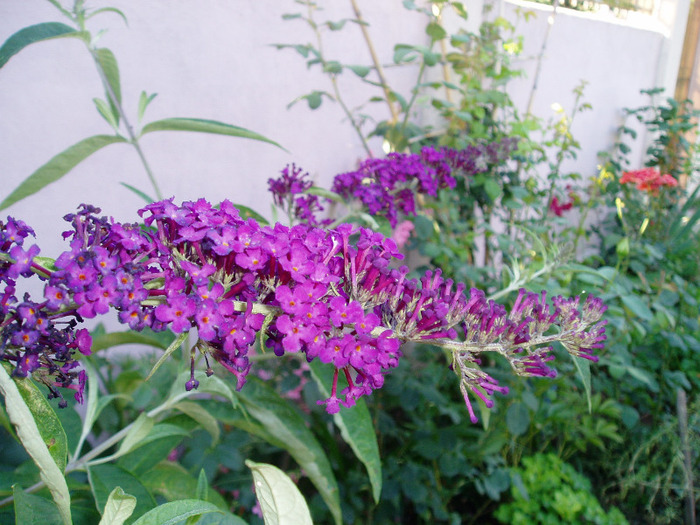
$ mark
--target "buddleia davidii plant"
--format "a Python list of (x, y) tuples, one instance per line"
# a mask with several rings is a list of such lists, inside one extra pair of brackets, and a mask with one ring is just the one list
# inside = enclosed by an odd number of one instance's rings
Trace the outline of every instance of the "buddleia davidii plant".
[[(93, 17), (109, 14), (118, 15), (126, 24), (127, 20), (122, 10), (112, 7), (92, 9), (85, 4), (84, 0), (75, 0), (71, 8), (66, 8), (57, 0), (48, 0), (68, 22), (44, 22), (21, 29), (8, 38), (0, 48), (0, 69), (13, 57), (29, 45), (55, 39), (73, 38), (83, 42), (94, 63), (98, 75), (105, 90), (104, 98), (93, 98), (97, 111), (110, 127), (112, 134), (102, 134), (86, 138), (53, 157), (28, 177), (14, 190), (0, 202), (0, 209), (6, 208), (59, 180), (85, 159), (110, 144), (125, 143), (133, 147), (146, 173), (153, 195), (158, 199), (162, 199), (163, 195), (152, 169), (140, 144), (142, 135), (158, 131), (187, 131), (208, 133), (259, 140), (279, 146), (275, 142), (247, 129), (217, 121), (192, 118), (169, 118), (143, 123), (145, 111), (156, 95), (142, 91), (139, 98), (136, 125), (126, 114), (123, 103), (118, 62), (113, 52), (99, 44), (104, 29), (94, 34), (86, 26)], [(154, 197), (123, 183), (121, 183), (148, 202), (155, 201)]]

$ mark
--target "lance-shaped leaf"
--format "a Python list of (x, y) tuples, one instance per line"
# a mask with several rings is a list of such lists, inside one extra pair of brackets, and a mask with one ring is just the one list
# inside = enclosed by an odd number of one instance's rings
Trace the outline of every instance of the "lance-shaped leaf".
[(592, 401), (591, 397), (592, 393), (591, 388), (591, 383), (590, 360), (570, 354), (573, 361), (578, 371), (584, 386), (589, 408), (589, 413), (592, 412)]
[(199, 132), (238, 137), (267, 142), (283, 149), (278, 143), (255, 132), (236, 126), (216, 121), (211, 120), (188, 118), (170, 118), (152, 122), (144, 126), (142, 130), (142, 135), (156, 131), (184, 131)]
[[(333, 416), (334, 422), (341, 432), (341, 436), (349, 444), (356, 456), (366, 467), (372, 487), (374, 500), (378, 504), (381, 492), (382, 482), (381, 462), (376, 434), (369, 411), (363, 399), (358, 399), (354, 407), (342, 410)], [(333, 374), (328, 372), (327, 367), (315, 359), (309, 365), (312, 376), (316, 382), (322, 395), (330, 398)]]
[(83, 140), (55, 156), (26, 179), (8, 196), (0, 204), (0, 210), (4, 209), (27, 197), (36, 193), (52, 183), (60, 179), (86, 158), (107, 145), (122, 142), (128, 142), (121, 136), (96, 135)]
[(245, 465), (249, 467), (253, 474), (256, 496), (260, 505), (264, 520), (266, 525), (313, 525), (308, 507), (304, 498), (292, 480), (282, 471), (273, 465), (257, 463), (246, 459)]
[(59, 469), (63, 472), (67, 463), (68, 446), (66, 433), (55, 411), (44, 395), (33, 381), (26, 378), (24, 379), (15, 379), (15, 383), (19, 392), (32, 414), (42, 438), (55, 462)]
[[(101, 76), (105, 85), (106, 96), (113, 119), (117, 128), (120, 118), (120, 114), (117, 106), (121, 104), (121, 96), (120, 77), (118, 65), (115, 57), (111, 50), (104, 48), (100, 48), (95, 50), (93, 55), (98, 66), (102, 72)], [(109, 118), (105, 117), (110, 122)]]
[(0, 48), (0, 69), (9, 61), (9, 59), (13, 56), (29, 45), (34, 43), (51, 39), (69, 37), (78, 37), (89, 43), (90, 36), (89, 33), (75, 30), (75, 29), (65, 24), (56, 22), (49, 22), (34, 25), (21, 29), (9, 37)]
[(193, 516), (197, 516), (214, 512), (219, 513), (223, 512), (213, 504), (203, 501), (193, 499), (170, 502), (161, 505), (141, 516), (133, 525), (174, 525), (182, 522), (188, 518)]
[(17, 435), (25, 448), (39, 469), (41, 478), (49, 489), (58, 509), (63, 523), (69, 525), (71, 521), (70, 504), (70, 496), (66, 482), (62, 472), (57, 465), (41, 435), (37, 423), (14, 382), (1, 364), (0, 366), (0, 393), (4, 396), (7, 413), (10, 420), (16, 429)]
[[(245, 410), (260, 423), (265, 433), (259, 435), (272, 444), (288, 451), (301, 467), (316, 487), (330, 510), (337, 524), (343, 523), (337, 482), (325, 451), (305, 423), (303, 418), (294, 406), (279, 396), (275, 391), (259, 380), (250, 379), (238, 395)], [(255, 433), (255, 427), (245, 429)]]
[(133, 186), (124, 182), (120, 182), (120, 184), (131, 191), (142, 199), (149, 205), (157, 200), (155, 199), (144, 192)]
[(15, 519), (15, 524), (32, 525), (60, 525), (63, 523), (55, 505), (52, 501), (41, 497), (25, 493), (21, 487), (15, 484), (13, 488)]

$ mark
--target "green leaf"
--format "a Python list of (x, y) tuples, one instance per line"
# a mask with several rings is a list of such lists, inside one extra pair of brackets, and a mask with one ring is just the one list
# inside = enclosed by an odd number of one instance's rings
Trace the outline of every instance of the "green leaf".
[(45, 498), (25, 493), (19, 485), (16, 484), (12, 486), (13, 490), (15, 519), (15, 523), (21, 525), (61, 525), (64, 523), (61, 519), (58, 509), (53, 502)]
[(286, 474), (276, 467), (268, 464), (256, 463), (247, 459), (245, 463), (253, 474), (256, 495), (266, 524), (287, 525), (313, 525), (308, 507), (305, 500), (294, 483)]
[(88, 476), (89, 482), (96, 505), (101, 514), (104, 514), (109, 497), (112, 492), (116, 487), (120, 487), (124, 492), (133, 496), (136, 500), (136, 504), (130, 519), (135, 519), (142, 515), (157, 505), (150, 493), (137, 478), (127, 471), (113, 464), (104, 464), (102, 465), (94, 465), (88, 467)]
[(653, 318), (653, 314), (645, 302), (639, 297), (635, 295), (627, 295), (620, 298), (623, 304), (635, 315), (647, 321), (651, 321)]
[(99, 392), (97, 372), (89, 361), (85, 360), (83, 363), (87, 376), (86, 388), (87, 390), (87, 403), (80, 437), (75, 452), (75, 456), (78, 456), (84, 442), (89, 434), (92, 427), (98, 416), (98, 404)]
[(329, 61), (324, 64), (323, 69), (324, 72), (334, 74), (338, 74), (342, 73), (343, 65), (336, 61)]
[(284, 150), (284, 148), (277, 143), (259, 134), (240, 127), (216, 121), (210, 120), (187, 118), (170, 118), (152, 122), (143, 127), (142, 135), (148, 133), (156, 131), (185, 131), (209, 133), (222, 135), (239, 137), (266, 142), (274, 145)]
[(335, 202), (342, 203), (344, 202), (344, 199), (338, 194), (328, 189), (316, 186), (312, 186), (304, 191), (305, 195), (306, 194), (314, 195), (326, 198)]
[(591, 383), (590, 360), (570, 354), (573, 361), (580, 375), (586, 393), (589, 411), (590, 414), (592, 411), (592, 398)]
[(506, 422), (508, 429), (513, 435), (518, 436), (524, 434), (527, 430), (530, 424), (530, 415), (527, 407), (524, 403), (516, 402), (509, 406), (506, 415)]
[[(104, 80), (107, 84), (105, 86), (106, 96), (111, 108), (112, 113), (116, 122), (119, 123), (120, 115), (117, 106), (121, 104), (122, 99), (121, 94), (120, 77), (118, 65), (115, 57), (111, 50), (104, 48), (99, 48), (94, 51), (94, 56), (97, 63), (104, 75)], [(112, 95), (113, 95), (116, 100), (113, 100)]]
[(209, 486), (206, 474), (203, 468), (200, 471), (197, 482), (196, 499), (207, 501), (207, 495), (209, 490)]
[(165, 503), (146, 513), (133, 523), (133, 525), (174, 525), (192, 516), (197, 516), (214, 512), (222, 513), (213, 503), (192, 499)]
[(262, 215), (251, 208), (237, 203), (233, 203), (234, 207), (239, 211), (239, 215), (244, 219), (252, 218), (262, 225), (270, 225), (269, 221)]
[(165, 461), (169, 455), (189, 434), (188, 430), (178, 425), (168, 424), (160, 424), (155, 426), (149, 434), (139, 446), (134, 448), (127, 454), (119, 458), (117, 465), (140, 479), (156, 465), (162, 461)]
[[(360, 398), (354, 407), (342, 410), (338, 413), (333, 415), (334, 422), (339, 429), (344, 440), (351, 448), (356, 456), (366, 467), (369, 477), (375, 503), (379, 503), (382, 486), (382, 478), (381, 463), (378, 446), (377, 437), (369, 411), (364, 400)], [(325, 397), (330, 397), (333, 373), (329, 373), (329, 367), (323, 365), (317, 359), (308, 364), (312, 375), (318, 386), (321, 394)]]
[(163, 461), (147, 471), (140, 476), (141, 482), (148, 488), (151, 493), (161, 496), (168, 501), (173, 501), (191, 498), (196, 493), (196, 499), (207, 501), (214, 504), (221, 510), (228, 510), (228, 504), (218, 492), (207, 485), (205, 496), (200, 493), (200, 483), (186, 469), (179, 464), (167, 461)]
[(319, 108), (322, 102), (322, 93), (318, 91), (314, 91), (304, 97), (307, 101), (309, 108), (313, 110)]
[(117, 131), (119, 125), (117, 120), (109, 104), (103, 100), (99, 98), (93, 98), (93, 101), (97, 109), (100, 114), (115, 131)]
[(155, 334), (140, 333), (132, 331), (126, 331), (124, 332), (114, 332), (94, 337), (91, 349), (94, 352), (121, 345), (132, 344), (140, 344), (166, 350), (171, 344), (165, 344), (162, 338), (160, 338)]
[(188, 401), (182, 401), (174, 405), (174, 407), (193, 419), (203, 427), (212, 437), (212, 447), (216, 446), (220, 438), (220, 428), (217, 420), (200, 405), (196, 403)]
[(6, 371), (3, 365), (0, 365), (0, 393), (5, 397), (5, 406), (9, 419), (15, 427), (17, 435), (25, 449), (39, 469), (41, 478), (49, 489), (64, 524), (71, 524), (70, 503), (70, 496), (63, 472), (57, 465), (41, 435), (37, 423), (19, 391), (18, 387)]
[(67, 37), (78, 37), (89, 43), (89, 33), (85, 32), (77, 31), (73, 28), (65, 24), (56, 22), (49, 22), (34, 25), (21, 29), (9, 37), (0, 48), (0, 69), (16, 54), (29, 45), (38, 42), (51, 39)]
[(346, 67), (352, 71), (357, 75), (362, 78), (364, 78), (368, 75), (371, 70), (371, 68), (367, 66), (357, 65), (347, 65), (349, 66), (344, 66)]
[(26, 179), (8, 196), (0, 204), (0, 210), (4, 209), (27, 197), (36, 193), (50, 184), (59, 180), (83, 160), (100, 149), (110, 144), (128, 142), (122, 136), (96, 135), (83, 140), (55, 156)]
[(120, 184), (134, 193), (138, 196), (148, 204), (155, 202), (155, 199), (154, 199), (146, 193), (131, 185), (120, 181)]
[(112, 7), (101, 8), (97, 9), (86, 16), (86, 20), (91, 18), (101, 13), (106, 13), (110, 12), (119, 15), (123, 19), (124, 23), (128, 26), (128, 21), (126, 17), (122, 11), (116, 8)]
[(182, 344), (186, 339), (188, 335), (188, 332), (182, 332), (165, 350), (164, 354), (160, 357), (151, 370), (146, 378), (147, 382), (161, 366), (165, 363), (172, 353), (176, 351)]
[(117, 452), (114, 456), (115, 458), (121, 456), (142, 445), (143, 440), (151, 431), (155, 423), (154, 419), (150, 417), (145, 413), (141, 413), (133, 423), (127, 434), (121, 442), (120, 446)]
[(61, 472), (65, 470), (68, 452), (68, 447), (66, 434), (56, 413), (46, 397), (32, 380), (27, 378), (23, 379), (16, 378), (14, 381), (20, 394), (33, 416), (43, 441), (57, 466)]
[(502, 190), (498, 182), (493, 179), (485, 179), (484, 185), (484, 189), (487, 194), (492, 201), (497, 200), (502, 194)]
[[(272, 444), (288, 451), (301, 467), (317, 488), (338, 525), (342, 523), (338, 486), (329, 461), (323, 448), (306, 425), (304, 420), (295, 407), (281, 397), (272, 389), (264, 383), (255, 379), (249, 379), (245, 387), (238, 395), (244, 407), (250, 415), (260, 422), (264, 434), (258, 434)], [(246, 430), (260, 430), (254, 428)]]
[[(237, 406), (237, 398), (230, 386), (221, 379), (214, 375), (207, 377), (205, 372), (201, 370), (195, 370), (195, 378), (199, 383), (198, 389), (190, 392), (193, 395), (197, 393), (205, 393), (223, 397), (229, 401), (233, 407)], [(172, 399), (181, 394), (184, 390), (184, 383), (190, 379), (190, 371), (185, 371), (180, 374), (174, 383), (168, 398)]]
[(115, 487), (109, 495), (100, 524), (101, 525), (122, 525), (132, 514), (136, 506), (137, 501), (135, 497), (125, 493), (121, 487)]
[(157, 93), (152, 93), (154, 94), (149, 95), (143, 90), (140, 95), (138, 107), (138, 118), (139, 122), (141, 121), (149, 104), (150, 104), (157, 95)]
[(430, 22), (427, 27), (425, 31), (431, 38), (434, 42), (441, 40), (447, 36), (447, 33), (443, 27), (439, 23), (435, 22)]

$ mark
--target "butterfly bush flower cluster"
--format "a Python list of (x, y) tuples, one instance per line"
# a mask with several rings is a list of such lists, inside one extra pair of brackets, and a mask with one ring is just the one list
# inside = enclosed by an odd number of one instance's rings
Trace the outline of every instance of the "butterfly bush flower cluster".
[[(476, 420), (469, 396), (478, 396), (491, 406), (493, 393), (508, 391), (479, 368), (481, 352), (498, 352), (506, 358), (518, 376), (553, 376), (551, 346), (557, 340), (572, 354), (592, 360), (605, 339), (602, 302), (589, 296), (581, 306), (579, 299), (554, 298), (549, 306), (544, 295), (521, 291), (510, 313), (503, 306), (487, 300), (483, 292), (443, 279), (439, 270), (427, 272), (421, 279), (408, 279), (408, 267), (396, 265), (402, 257), (393, 241), (375, 232), (345, 224), (333, 229), (321, 229), (305, 224), (264, 226), (252, 219), (245, 220), (228, 200), (216, 206), (203, 199), (176, 205), (171, 199), (152, 204), (139, 211), (146, 226), (122, 224), (96, 216), (99, 210), (88, 205), (67, 218), (74, 228), (65, 234), (71, 248), (59, 256), (52, 269), (37, 264), (38, 247), (23, 248), (31, 229), (12, 219), (2, 226), (2, 360), (14, 364), (14, 374), (54, 378), (53, 386), (75, 387), (81, 397), (85, 372), (76, 372), (75, 353), (90, 353), (89, 334), (75, 328), (84, 319), (116, 309), (120, 321), (133, 329), (171, 330), (180, 334), (196, 330), (197, 341), (192, 350), (192, 375), (184, 386), (189, 390), (199, 386), (194, 377), (195, 352), (203, 354), (209, 375), (211, 357), (236, 376), (239, 389), (243, 386), (251, 367), (249, 354), (259, 332), (264, 348), (278, 355), (299, 354), (310, 362), (315, 359), (332, 366), (333, 384), (330, 397), (322, 402), (330, 414), (383, 386), (385, 374), (398, 365), (403, 342), (427, 342), (448, 349), (472, 420)], [(45, 281), (43, 301), (16, 300), (14, 280), (34, 274)]]
[[(14, 377), (24, 378), (30, 374), (49, 388), (49, 398), (59, 398), (59, 406), (68, 406), (57, 387), (74, 388), (76, 400), (82, 402), (86, 377), (85, 370), (78, 370), (78, 364), (74, 357), (75, 350), (86, 355), (90, 354), (92, 341), (87, 329), (76, 329), (82, 318), (70, 300), (70, 294), (57, 286), (46, 286), (46, 299), (33, 302), (28, 293), (18, 298), (17, 283), (19, 279), (31, 277), (35, 272), (45, 279), (52, 273), (35, 261), (40, 252), (38, 245), (24, 246), (27, 238), (34, 235), (34, 231), (23, 222), (9, 217), (6, 222), (0, 221), (0, 361), (12, 364)], [(70, 279), (78, 283), (84, 275), (77, 271)]]
[[(331, 190), (347, 202), (354, 200), (359, 200), (370, 215), (387, 217), (393, 229), (397, 226), (399, 214), (416, 216), (416, 199), (420, 196), (436, 197), (439, 189), (447, 188), (454, 189), (458, 178), (466, 179), (479, 173), (485, 173), (506, 161), (517, 146), (517, 139), (507, 138), (501, 141), (482, 145), (473, 145), (463, 149), (424, 147), (420, 153), (409, 154), (401, 153), (391, 153), (385, 158), (372, 158), (364, 160), (356, 171), (336, 175)], [(316, 214), (323, 210), (317, 196), (305, 194), (313, 186), (300, 169), (292, 165), (285, 168), (279, 178), (269, 180), (269, 186), (277, 205), (286, 211), (290, 216), (313, 225), (322, 224)]]
[(305, 193), (314, 186), (307, 173), (303, 173), (302, 169), (293, 164), (287, 166), (283, 169), (279, 178), (268, 180), (268, 188), (273, 197), (274, 203), (286, 212), (290, 220), (297, 220), (315, 226), (323, 224), (329, 224), (329, 220), (322, 220), (317, 217), (324, 209), (318, 196)]

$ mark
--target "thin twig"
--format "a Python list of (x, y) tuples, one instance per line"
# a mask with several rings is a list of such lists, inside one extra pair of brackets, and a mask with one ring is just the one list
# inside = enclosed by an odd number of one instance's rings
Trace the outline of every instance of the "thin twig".
[(367, 45), (376, 71), (380, 81), (380, 84), (384, 92), (386, 101), (390, 111), (392, 119), (392, 123), (398, 122), (399, 115), (394, 105), (391, 101), (391, 90), (390, 90), (381, 64), (378, 58), (372, 41), (369, 35), (366, 24), (363, 19), (356, 0), (351, 0), (352, 7), (356, 18), (359, 24), (365, 41)]

